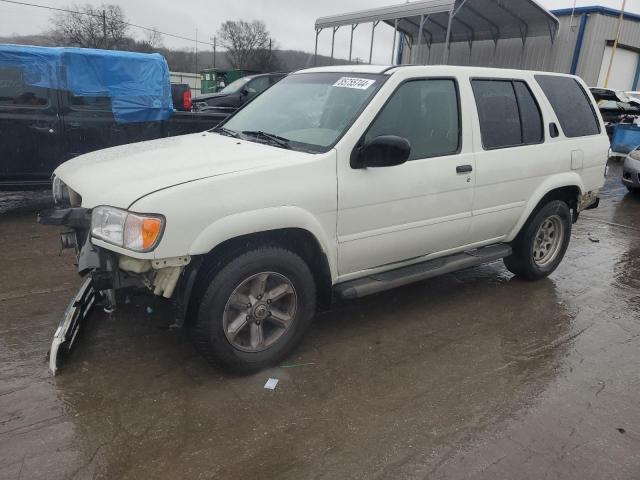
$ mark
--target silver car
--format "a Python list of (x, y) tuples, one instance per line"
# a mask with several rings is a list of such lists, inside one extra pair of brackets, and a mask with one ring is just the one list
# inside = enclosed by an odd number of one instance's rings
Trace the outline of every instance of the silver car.
[(630, 152), (625, 159), (623, 167), (622, 181), (629, 191), (634, 192), (640, 192), (640, 146), (638, 148)]

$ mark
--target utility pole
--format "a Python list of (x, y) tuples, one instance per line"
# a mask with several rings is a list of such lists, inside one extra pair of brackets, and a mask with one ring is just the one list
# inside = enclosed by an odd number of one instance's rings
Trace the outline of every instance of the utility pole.
[(214, 37), (213, 40), (213, 68), (217, 67), (216, 66), (216, 53), (217, 37)]
[(103, 8), (102, 13), (103, 33), (103, 45), (106, 49), (107, 39), (107, 33), (106, 16), (106, 12)]
[(613, 46), (605, 80), (604, 84), (604, 88), (608, 88), (609, 78), (610, 80), (610, 75), (613, 63), (619, 40), (622, 25), (624, 17), (624, 13), (626, 4), (626, 0), (623, 0), (618, 23), (616, 37)]
[(198, 30), (196, 26), (195, 39), (195, 72), (193, 73), (198, 73)]

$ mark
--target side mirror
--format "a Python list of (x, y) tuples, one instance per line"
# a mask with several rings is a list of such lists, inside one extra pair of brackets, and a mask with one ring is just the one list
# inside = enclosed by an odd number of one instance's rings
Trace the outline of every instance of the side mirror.
[(350, 161), (351, 167), (355, 169), (370, 167), (389, 167), (399, 165), (404, 163), (408, 160), (411, 150), (410, 142), (405, 138), (393, 135), (384, 135), (376, 137), (361, 147), (356, 147), (352, 153)]

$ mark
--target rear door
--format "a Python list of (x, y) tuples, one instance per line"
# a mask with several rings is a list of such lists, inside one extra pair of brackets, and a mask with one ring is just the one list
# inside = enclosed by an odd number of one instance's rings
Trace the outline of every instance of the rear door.
[(522, 79), (500, 78), (473, 78), (471, 82), (477, 109), (478, 126), (474, 137), (477, 171), (472, 224), (470, 236), (472, 243), (491, 243), (502, 240), (513, 229), (523, 213), (529, 199), (546, 175), (563, 171), (567, 165), (561, 161), (562, 154), (555, 139), (545, 142), (544, 125), (552, 119), (543, 117), (542, 110), (532, 91), (530, 83)]
[(56, 91), (25, 84), (22, 68), (0, 65), (0, 184), (18, 183), (23, 185), (32, 184), (47, 183), (53, 170), (62, 161), (61, 134), (61, 124), (58, 112), (58, 100)]
[(64, 109), (64, 123), (66, 147), (69, 156), (73, 157), (96, 150), (122, 144), (127, 143), (126, 133), (123, 125), (116, 122), (111, 109), (111, 98), (104, 96), (78, 96), (66, 91), (63, 95)]

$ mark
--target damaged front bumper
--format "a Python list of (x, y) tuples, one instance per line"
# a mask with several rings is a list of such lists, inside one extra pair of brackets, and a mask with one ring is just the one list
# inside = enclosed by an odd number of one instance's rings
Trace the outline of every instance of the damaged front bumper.
[[(187, 300), (194, 282), (198, 262), (191, 262), (191, 257), (187, 256), (161, 259), (138, 259), (117, 253), (95, 245), (91, 241), (90, 229), (91, 225), (91, 211), (84, 208), (69, 208), (46, 211), (38, 215), (38, 223), (45, 225), (69, 226), (70, 231), (61, 233), (61, 243), (63, 248), (74, 248), (78, 261), (78, 272), (85, 278), (75, 297), (71, 300), (55, 333), (49, 354), (49, 367), (54, 376), (58, 368), (60, 353), (69, 351), (73, 345), (82, 324), (94, 306), (100, 303), (108, 313), (115, 311), (117, 304), (117, 291), (128, 289), (143, 289), (159, 296), (173, 300), (177, 310), (178, 322), (182, 321), (186, 314)], [(185, 270), (192, 264), (186, 276)]]

